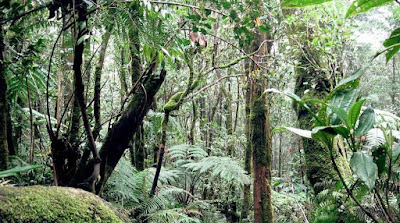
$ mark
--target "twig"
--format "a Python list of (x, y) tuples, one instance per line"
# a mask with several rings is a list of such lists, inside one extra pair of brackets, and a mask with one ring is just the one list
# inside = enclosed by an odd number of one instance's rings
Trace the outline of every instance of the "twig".
[(230, 75), (222, 77), (221, 77), (214, 82), (210, 84), (205, 86), (194, 93), (192, 94), (192, 98), (193, 98), (203, 91), (210, 87), (211, 87), (217, 84), (222, 80), (226, 79), (227, 78), (235, 77), (246, 76), (246, 74), (240, 74), (238, 75)]
[(25, 16), (35, 12), (43, 9), (47, 7), (51, 4), (52, 4), (52, 0), (51, 2), (44, 4), (46, 5), (39, 6), (39, 7), (26, 12), (20, 14), (12, 18), (8, 18), (0, 20), (0, 25), (2, 25), (10, 21), (13, 21), (13, 23), (19, 19)]

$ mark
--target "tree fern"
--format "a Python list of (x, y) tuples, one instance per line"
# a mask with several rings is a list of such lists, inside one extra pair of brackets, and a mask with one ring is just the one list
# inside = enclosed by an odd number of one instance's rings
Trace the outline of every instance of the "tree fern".
[(213, 156), (204, 158), (197, 162), (189, 163), (182, 166), (191, 171), (195, 172), (204, 173), (209, 172), (211, 176), (211, 180), (215, 178), (220, 178), (229, 182), (236, 182), (242, 185), (250, 183), (250, 178), (245, 171), (237, 162), (232, 159), (228, 157), (218, 157)]
[(105, 188), (105, 193), (104, 197), (106, 200), (113, 201), (124, 204), (124, 207), (134, 207), (139, 205), (147, 199), (149, 187), (146, 177), (147, 171), (137, 172), (136, 173), (129, 161), (124, 158), (119, 161), (119, 162), (114, 172), (111, 176)]
[(189, 162), (193, 162), (193, 160), (198, 160), (203, 158), (207, 156), (208, 154), (202, 148), (192, 145), (183, 144), (179, 145), (176, 145), (170, 148), (169, 149), (169, 155), (177, 167), (185, 164)]

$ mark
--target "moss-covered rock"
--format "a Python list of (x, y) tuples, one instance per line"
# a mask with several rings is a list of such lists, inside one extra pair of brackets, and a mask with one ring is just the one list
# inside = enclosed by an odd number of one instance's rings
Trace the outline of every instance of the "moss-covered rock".
[(124, 222), (129, 221), (121, 215), (114, 211), (110, 205), (99, 197), (91, 193), (78, 189), (62, 187), (45, 187), (41, 186), (19, 187), (10, 187), (0, 187), (0, 222)]

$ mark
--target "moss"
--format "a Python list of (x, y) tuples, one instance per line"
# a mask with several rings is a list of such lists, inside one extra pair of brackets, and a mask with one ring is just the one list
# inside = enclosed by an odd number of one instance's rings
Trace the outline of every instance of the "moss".
[(0, 218), (4, 222), (124, 222), (111, 208), (111, 206), (95, 195), (79, 189), (60, 187), (52, 187), (32, 186), (30, 187), (0, 187)]
[(251, 109), (250, 115), (250, 119), (252, 127), (252, 142), (253, 158), (256, 162), (261, 164), (264, 166), (268, 166), (267, 154), (267, 150), (265, 149), (267, 145), (267, 139), (266, 130), (264, 125), (259, 123), (266, 123), (266, 113), (267, 109), (265, 103), (265, 96), (260, 97), (255, 99), (252, 104)]
[(164, 112), (170, 112), (176, 109), (177, 105), (178, 106), (181, 99), (181, 97), (184, 92), (182, 91), (180, 92), (178, 92), (174, 94), (164, 106)]

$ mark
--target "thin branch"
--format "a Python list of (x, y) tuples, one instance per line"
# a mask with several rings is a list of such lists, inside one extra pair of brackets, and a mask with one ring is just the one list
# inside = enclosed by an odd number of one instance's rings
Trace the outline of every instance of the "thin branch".
[(193, 98), (198, 95), (198, 94), (211, 87), (217, 84), (221, 81), (228, 78), (235, 77), (246, 76), (246, 74), (241, 74), (237, 75), (230, 75), (222, 77), (218, 79), (214, 82), (210, 84), (205, 86), (194, 93), (192, 94), (192, 98)]
[(17, 20), (21, 18), (37, 11), (39, 11), (46, 8), (50, 5), (52, 4), (52, 0), (51, 2), (44, 4), (46, 5), (39, 6), (39, 7), (26, 12), (20, 14), (14, 17), (10, 18), (1, 19), (0, 21), (0, 25), (2, 25), (10, 21), (12, 21), (12, 23), (16, 22)]
[(53, 139), (55, 137), (54, 133), (52, 129), (51, 118), (49, 104), (49, 86), (51, 69), (52, 61), (54, 54), (55, 49), (60, 38), (64, 30), (61, 27), (61, 29), (52, 48), (49, 61), (47, 78), (46, 85), (46, 100), (47, 114), (48, 118), (46, 119), (47, 121), (47, 127), (50, 137), (50, 139)]

